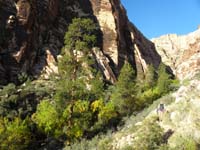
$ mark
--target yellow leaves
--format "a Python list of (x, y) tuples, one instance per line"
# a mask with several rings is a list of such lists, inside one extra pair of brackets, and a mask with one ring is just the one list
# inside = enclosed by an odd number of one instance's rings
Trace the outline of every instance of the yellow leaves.
[(102, 99), (94, 101), (91, 105), (92, 112), (100, 111), (104, 106), (104, 103)]
[(114, 107), (113, 103), (109, 102), (108, 104), (107, 102), (107, 106), (106, 104), (99, 113), (98, 115), (98, 119), (104, 122), (104, 123), (108, 123), (109, 120), (113, 118), (117, 117), (117, 114)]
[(83, 101), (79, 100), (75, 102), (73, 110), (74, 112), (81, 113), (88, 111), (89, 107), (89, 101)]
[(69, 119), (71, 115), (71, 105), (68, 105), (64, 111), (63, 114), (64, 119)]
[(84, 132), (84, 129), (82, 127), (82, 122), (81, 121), (77, 119), (78, 120), (73, 120), (72, 124), (70, 126), (69, 123), (66, 127), (66, 133), (67, 137), (71, 139), (72, 140), (78, 139), (82, 137)]

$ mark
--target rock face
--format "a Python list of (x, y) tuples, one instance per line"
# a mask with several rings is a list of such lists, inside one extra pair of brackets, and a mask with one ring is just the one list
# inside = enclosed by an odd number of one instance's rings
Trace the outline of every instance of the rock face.
[(190, 79), (196, 75), (199, 72), (200, 68), (200, 29), (198, 29), (198, 30), (188, 34), (188, 35), (179, 36), (175, 34), (171, 34), (162, 36), (158, 38), (152, 40), (155, 44), (156, 48), (158, 52), (161, 56), (162, 60), (165, 64), (170, 66), (176, 76), (181, 80), (186, 79)]
[(98, 64), (105, 67), (103, 72), (106, 79), (112, 82), (116, 81), (116, 79), (123, 65), (125, 60), (129, 61), (138, 74), (142, 77), (144, 76), (149, 64), (153, 64), (156, 69), (160, 63), (160, 57), (155, 50), (154, 44), (145, 38), (137, 29), (134, 25), (130, 23), (126, 15), (126, 12), (119, 0), (52, 0), (0, 0), (0, 31), (2, 31), (0, 37), (0, 79), (2, 84), (9, 82), (18, 82), (18, 77), (21, 73), (25, 73), (35, 75), (39, 75), (46, 70), (57, 70), (54, 65), (48, 65), (53, 63), (50, 63), (48, 58), (55, 58), (50, 60), (56, 61), (56, 58), (63, 46), (63, 38), (68, 26), (74, 17), (88, 17), (94, 20), (100, 27), (98, 39), (98, 45), (101, 50), (101, 59), (107, 61), (96, 61), (100, 63), (104, 62), (105, 64)]

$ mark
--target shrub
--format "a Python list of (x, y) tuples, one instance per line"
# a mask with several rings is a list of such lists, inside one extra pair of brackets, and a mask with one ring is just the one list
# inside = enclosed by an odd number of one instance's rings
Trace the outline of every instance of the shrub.
[(78, 100), (73, 103), (68, 105), (64, 111), (63, 113), (64, 123), (64, 131), (67, 136), (69, 142), (73, 141), (73, 142), (82, 137), (83, 137), (85, 131), (87, 131), (90, 127), (90, 126), (92, 119), (92, 113), (90, 110), (90, 105), (88, 101)]
[(16, 117), (13, 121), (9, 121), (5, 118), (0, 118), (0, 149), (3, 150), (24, 150), (28, 149), (29, 143), (30, 145), (31, 140), (33, 140), (31, 136), (31, 133), (27, 125), (26, 121), (22, 121), (21, 119), (17, 118)]
[(49, 135), (54, 135), (58, 136), (59, 135), (61, 131), (59, 131), (60, 127), (59, 125), (60, 121), (59, 115), (56, 110), (54, 106), (51, 104), (49, 100), (44, 100), (37, 106), (37, 110), (36, 113), (32, 115), (32, 118), (33, 120), (38, 126), (41, 131)]
[(178, 150), (176, 149), (183, 150), (196, 150), (200, 149), (198, 147), (198, 145), (191, 137), (183, 136), (179, 134), (175, 134), (171, 136), (168, 142), (169, 144), (169, 149), (172, 150)]
[(156, 122), (156, 118), (149, 118), (143, 122), (142, 126), (140, 127), (139, 128), (136, 133), (136, 137), (134, 139), (133, 144), (134, 142), (133, 149), (136, 150), (154, 150), (158, 148), (163, 142), (163, 130)]
[(98, 117), (98, 121), (102, 122), (103, 125), (112, 124), (114, 125), (116, 120), (117, 120), (118, 114), (117, 114), (114, 106), (112, 102), (107, 103), (103, 108), (102, 106), (102, 108), (99, 112)]

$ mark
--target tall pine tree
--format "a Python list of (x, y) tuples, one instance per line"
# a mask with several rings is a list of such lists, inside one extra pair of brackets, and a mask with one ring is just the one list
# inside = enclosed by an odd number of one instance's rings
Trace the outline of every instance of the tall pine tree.
[(70, 24), (68, 30), (65, 35), (65, 46), (62, 51), (63, 56), (60, 61), (59, 64), (60, 81), (58, 85), (56, 97), (60, 104), (60, 106), (64, 106), (68, 103), (73, 103), (77, 100), (87, 100), (91, 101), (96, 99), (103, 94), (103, 84), (102, 79), (98, 70), (94, 69), (93, 65), (95, 64), (95, 60), (93, 56), (92, 49), (96, 44), (96, 37), (97, 27), (95, 23), (90, 19), (75, 18), (77, 19), (73, 19), (72, 24)]
[(136, 90), (135, 85), (135, 76), (136, 76), (134, 71), (132, 67), (129, 63), (126, 62), (120, 72), (120, 74), (118, 78), (118, 80), (115, 86), (114, 85), (114, 90), (111, 96), (111, 99), (119, 113), (123, 115), (131, 114), (137, 107), (137, 102), (135, 94)]

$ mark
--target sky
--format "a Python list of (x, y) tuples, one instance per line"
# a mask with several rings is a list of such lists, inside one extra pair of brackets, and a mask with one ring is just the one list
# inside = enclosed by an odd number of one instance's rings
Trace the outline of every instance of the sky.
[(146, 37), (150, 39), (156, 37), (158, 37), (165, 34), (174, 33), (181, 35), (186, 34), (190, 32), (192, 32), (196, 30), (200, 24), (200, 0), (121, 0), (121, 1), (126, 9), (130, 21), (137, 26), (137, 27)]

